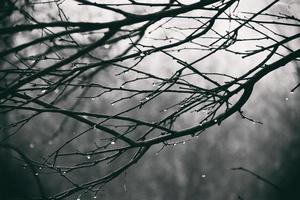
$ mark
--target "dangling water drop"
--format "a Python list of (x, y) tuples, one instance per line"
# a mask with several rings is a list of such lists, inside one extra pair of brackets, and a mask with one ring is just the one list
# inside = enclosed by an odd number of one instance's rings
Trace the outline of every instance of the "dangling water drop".
[(41, 93), (41, 94), (45, 94), (46, 92), (46, 90), (42, 90)]
[(145, 53), (141, 52), (140, 55), (142, 57), (146, 56), (145, 55)]
[(204, 174), (201, 175), (202, 178), (206, 178), (206, 175)]
[(111, 46), (109, 44), (105, 44), (104, 47), (106, 49), (107, 49)]
[(115, 143), (115, 141), (111, 141), (111, 144), (114, 145)]
[(96, 99), (94, 97), (90, 99), (93, 101)]
[(91, 156), (89, 155), (88, 154), (87, 159), (91, 159)]

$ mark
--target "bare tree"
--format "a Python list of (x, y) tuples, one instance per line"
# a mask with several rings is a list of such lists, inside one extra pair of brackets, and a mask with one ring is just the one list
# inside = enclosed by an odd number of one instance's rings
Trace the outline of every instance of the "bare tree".
[[(12, 156), (31, 169), (37, 183), (40, 193), (38, 197), (25, 197), (29, 199), (63, 199), (75, 194), (79, 197), (91, 192), (95, 197), (101, 188), (140, 160), (153, 146), (160, 144), (162, 148), (187, 142), (213, 126), (221, 125), (223, 121), (236, 113), (253, 123), (261, 123), (247, 116), (242, 108), (251, 96), (257, 82), (270, 73), (293, 62), (298, 64), (300, 53), (299, 46), (293, 45), (299, 41), (299, 18), (285, 13), (274, 13), (273, 7), (281, 2), (275, 0), (253, 11), (240, 11), (240, 0), (202, 0), (193, 2), (172, 0), (152, 3), (147, 1), (113, 1), (104, 3), (85, 0), (76, 0), (71, 3), (79, 7), (80, 13), (72, 14), (81, 16), (85, 12), (101, 13), (101, 15), (74, 21), (67, 12), (69, 8), (63, 6), (64, 0), (44, 1), (3, 1), (9, 3), (9, 11), (1, 11), (9, 21), (0, 28), (1, 39), (10, 38), (12, 45), (8, 43), (0, 47), (1, 68), (0, 109), (1, 114), (5, 114), (8, 121), (1, 129), (10, 133), (0, 141), (0, 147), (13, 151)], [(23, 129), (31, 124), (34, 131), (51, 126), (50, 134), (41, 134), (38, 141), (42, 144), (51, 144), (51, 151), (40, 157), (30, 157), (25, 154), (23, 149), (12, 142), (21, 135)], [(60, 193), (48, 194), (44, 191), (41, 179), (42, 174), (57, 174), (71, 185)], [(237, 57), (241, 65), (247, 64), (248, 58), (257, 63), (247, 66), (241, 66), (243, 73), (238, 74), (225, 70), (218, 60), (223, 54)], [(103, 170), (95, 179), (80, 182), (73, 178), (73, 174), (85, 172), (101, 166)], [(184, 127), (179, 126), (181, 120), (186, 116), (196, 114), (198, 119)], [(297, 30), (288, 35), (283, 35), (277, 30), (277, 26)], [(158, 61), (160, 56), (173, 66), (166, 66)], [(300, 85), (295, 84), (292, 94)], [(212, 67), (212, 62), (216, 63), (219, 67)], [(34, 120), (41, 124), (36, 128)], [(34, 149), (34, 141), (28, 146)], [(79, 144), (87, 142), (84, 148)]]

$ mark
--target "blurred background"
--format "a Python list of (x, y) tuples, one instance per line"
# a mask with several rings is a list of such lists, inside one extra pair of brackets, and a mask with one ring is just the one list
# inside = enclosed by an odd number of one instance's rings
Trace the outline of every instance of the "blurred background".
[[(98, 192), (97, 198), (105, 200), (130, 200), (141, 199), (161, 200), (165, 199), (184, 200), (219, 200), (223, 199), (234, 200), (296, 199), (300, 198), (300, 108), (300, 91), (289, 92), (300, 80), (300, 69), (296, 62), (290, 64), (268, 75), (257, 84), (251, 97), (243, 109), (248, 116), (262, 123), (256, 123), (243, 119), (238, 115), (233, 115), (219, 126), (214, 127), (204, 132), (197, 137), (175, 146), (156, 145), (137, 163), (120, 176), (109, 183)], [(68, 138), (75, 133), (82, 131), (87, 127), (71, 119), (67, 120), (61, 115), (51, 113), (43, 113), (37, 118), (30, 119), (15, 136), (9, 139), (10, 143), (18, 146), (26, 155), (35, 160), (41, 160), (45, 158)], [(18, 161), (16, 154), (7, 150), (0, 150), (0, 199), (14, 199), (19, 196), (30, 196), (37, 193), (38, 189), (32, 173), (28, 167)], [(82, 93), (80, 88), (67, 99), (60, 103), (69, 109), (75, 102), (78, 110), (107, 114), (117, 113), (120, 109), (139, 101), (139, 97), (133, 97), (129, 103), (110, 105), (115, 100), (123, 94), (108, 94), (98, 99), (77, 99)], [(254, 58), (243, 60), (225, 52), (216, 55), (204, 63), (210, 72), (216, 71), (237, 75), (243, 73), (257, 62)], [(165, 114), (160, 111), (180, 99), (175, 95), (163, 95), (151, 104), (129, 114), (138, 119), (157, 120)], [(155, 55), (145, 59), (142, 65), (137, 67), (151, 73), (167, 77), (175, 70), (173, 61), (162, 55)], [(67, 0), (60, 5), (71, 21), (82, 20), (97, 21), (97, 18), (117, 19), (117, 16), (91, 11), (78, 15), (79, 9), (73, 1)], [(54, 194), (69, 187), (70, 183), (61, 179), (60, 174), (49, 174), (41, 168), (38, 175), (41, 180), (47, 194)], [(118, 87), (125, 81), (137, 75), (133, 72), (116, 76), (119, 71), (114, 68), (108, 68), (91, 81), (109, 84)], [(72, 180), (78, 183), (88, 181), (107, 172), (105, 167), (95, 167), (91, 169), (80, 170), (71, 174)], [(83, 151), (87, 150), (98, 138), (97, 130), (95, 133), (87, 135), (73, 142), (68, 148)], [(29, 111), (18, 111), (8, 115), (1, 114), (0, 119), (1, 126), (22, 119)], [(192, 113), (180, 119), (176, 125), (180, 128), (186, 128), (197, 122), (198, 113)], [(104, 57), (112, 57), (122, 51), (123, 47), (121, 43), (98, 51)], [(293, 1), (284, 1), (274, 8), (295, 14), (299, 6)], [(0, 49), (7, 48), (19, 40), (27, 40), (28, 35), (20, 35), (14, 38), (2, 38)], [(240, 10), (256, 9), (254, 5), (264, 5), (270, 1), (248, 2), (241, 1)], [(51, 11), (47, 4), (36, 4), (34, 10), (42, 10), (49, 9), (48, 13), (41, 12), (37, 14), (41, 20), (52, 12), (56, 12), (55, 7)], [(190, 51), (182, 56), (187, 60), (193, 60), (197, 55), (198, 51)], [(1, 130), (1, 139), (17, 130), (14, 128)], [(275, 28), (283, 34), (299, 33), (299, 29), (290, 30)], [(145, 80), (142, 87), (153, 87), (152, 80)], [(80, 196), (81, 200), (94, 198), (89, 194)], [(14, 22), (17, 17), (10, 21), (1, 21), (1, 26)], [(223, 28), (230, 24), (219, 23), (216, 28)], [(92, 89), (86, 92), (90, 95), (99, 93)], [(143, 44), (154, 42), (146, 37)], [(74, 195), (66, 199), (77, 199), (78, 195)], [(72, 162), (71, 158), (59, 162)], [(299, 48), (299, 42), (291, 45)], [(6, 6), (4, 0), (0, 6)]]

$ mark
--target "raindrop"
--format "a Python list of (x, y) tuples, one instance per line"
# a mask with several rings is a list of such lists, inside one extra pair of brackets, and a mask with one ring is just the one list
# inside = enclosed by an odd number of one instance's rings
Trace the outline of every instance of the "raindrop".
[(215, 119), (214, 122), (217, 122), (217, 119)]
[(121, 89), (124, 88), (124, 85), (121, 85), (120, 87)]
[(96, 199), (97, 197), (98, 196), (93, 196), (93, 199)]
[(87, 159), (91, 159), (91, 156), (89, 155), (88, 154)]
[(291, 95), (294, 94), (294, 91), (291, 91), (290, 93)]
[(186, 144), (186, 142), (184, 140), (182, 144)]
[(115, 143), (115, 141), (111, 141), (111, 144), (114, 145)]
[(28, 165), (26, 164), (24, 164), (23, 167), (23, 169), (26, 169)]
[(90, 99), (93, 101), (96, 99), (94, 97)]
[(167, 109), (164, 109), (163, 112), (167, 112)]
[(59, 89), (55, 89), (54, 91), (56, 94), (59, 93)]
[(285, 99), (285, 101), (288, 101), (289, 100), (287, 96)]
[(104, 47), (106, 49), (107, 49), (111, 46), (109, 44), (105, 44)]
[(111, 103), (111, 106), (114, 106), (114, 103)]
[(53, 143), (52, 139), (51, 141), (50, 139), (48, 142), (49, 145), (52, 145)]
[(256, 124), (256, 122), (254, 121), (252, 121), (252, 124)]
[(46, 92), (46, 90), (42, 90), (41, 93), (41, 94), (45, 94)]
[(39, 170), (42, 170), (42, 167), (39, 167)]
[(176, 143), (172, 144), (175, 146), (176, 146)]
[(141, 52), (140, 55), (142, 57), (146, 56), (145, 55), (145, 53)]
[(32, 149), (35, 147), (33, 143), (32, 143), (28, 146)]
[(66, 171), (63, 171), (64, 176), (66, 173)]
[(206, 178), (206, 175), (204, 174), (201, 175), (202, 178)]
[(151, 98), (147, 97), (144, 99), (148, 100)]
[(83, 116), (83, 118), (87, 119), (88, 117), (87, 116)]
[(79, 196), (76, 200), (80, 200)]
[(36, 172), (35, 175), (36, 176), (40, 175)]

